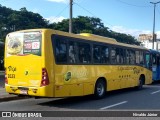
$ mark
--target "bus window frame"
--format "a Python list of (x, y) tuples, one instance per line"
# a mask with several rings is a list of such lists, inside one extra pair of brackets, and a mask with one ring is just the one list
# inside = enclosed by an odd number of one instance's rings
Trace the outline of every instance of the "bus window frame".
[[(60, 35), (52, 34), (51, 37), (52, 44), (54, 57), (55, 57), (55, 63), (58, 65), (134, 65), (141, 66), (145, 66), (145, 61), (143, 61), (143, 65), (139, 64), (136, 63), (136, 51), (141, 52), (143, 52), (143, 58), (145, 57), (144, 54), (145, 56), (145, 51), (146, 51), (148, 50), (143, 50), (136, 48), (138, 49), (134, 48), (131, 48), (124, 46), (117, 45), (113, 44), (111, 44), (95, 41), (86, 40), (78, 38), (75, 38), (73, 37)], [(80, 63), (79, 60), (79, 55), (78, 58), (78, 62), (74, 63), (70, 63), (69, 60), (69, 42), (75, 42), (77, 45), (75, 46), (78, 46), (79, 43), (85, 44), (85, 43), (89, 45), (90, 47), (90, 53), (91, 51), (90, 55), (91, 59), (90, 63)], [(56, 41), (55, 39), (56, 37), (60, 38), (62, 37), (67, 43), (67, 62), (61, 63), (57, 62), (56, 58), (55, 47), (56, 49), (55, 45)], [(93, 54), (93, 48), (95, 45), (103, 47), (107, 47), (108, 48), (109, 62), (107, 63), (94, 63)], [(123, 63), (117, 63), (117, 60), (116, 63), (112, 63), (111, 54), (112, 47), (113, 48), (118, 49), (123, 51), (123, 58), (124, 56), (123, 61), (124, 59)], [(134, 55), (135, 59), (134, 64), (127, 63), (126, 59), (127, 57), (126, 51), (128, 51), (126, 50), (133, 51), (131, 50), (135, 51), (135, 57)], [(100, 51), (102, 55), (102, 47), (100, 50)], [(140, 58), (139, 56), (139, 60), (140, 62)], [(76, 49), (79, 50), (79, 48)]]
[[(55, 63), (58, 65), (92, 65), (92, 53), (91, 54), (91, 62), (89, 63), (80, 63), (78, 59), (78, 62), (76, 63), (69, 63), (69, 51), (68, 53), (69, 47), (69, 42), (74, 41), (72, 42), (76, 42), (77, 46), (78, 46), (79, 43), (86, 44), (88, 44), (90, 47), (90, 51), (92, 52), (92, 48), (91, 50), (92, 46), (91, 48), (92, 41), (90, 42), (89, 40), (85, 40), (78, 38), (77, 38), (66, 36), (53, 34), (51, 36), (52, 47), (55, 60)], [(61, 63), (57, 61), (56, 54), (56, 42), (55, 37), (61, 38), (62, 36), (63, 40), (65, 40), (67, 43), (67, 48), (66, 46), (67, 50), (67, 62), (65, 62)], [(77, 57), (79, 58), (79, 56)], [(68, 38), (70, 39), (67, 39)]]

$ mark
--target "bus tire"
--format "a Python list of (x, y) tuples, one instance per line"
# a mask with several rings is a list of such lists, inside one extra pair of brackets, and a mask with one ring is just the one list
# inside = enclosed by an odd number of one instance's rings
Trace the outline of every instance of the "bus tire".
[(96, 99), (100, 99), (104, 97), (106, 92), (106, 84), (105, 80), (101, 79), (100, 79), (96, 82), (95, 86), (94, 95)]
[(136, 88), (139, 90), (143, 89), (144, 79), (142, 76), (140, 76), (138, 86)]

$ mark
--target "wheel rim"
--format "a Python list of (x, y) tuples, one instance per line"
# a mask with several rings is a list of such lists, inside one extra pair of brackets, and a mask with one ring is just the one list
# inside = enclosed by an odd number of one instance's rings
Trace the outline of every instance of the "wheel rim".
[(99, 96), (102, 96), (104, 93), (104, 87), (102, 83), (99, 83), (97, 86), (97, 92)]

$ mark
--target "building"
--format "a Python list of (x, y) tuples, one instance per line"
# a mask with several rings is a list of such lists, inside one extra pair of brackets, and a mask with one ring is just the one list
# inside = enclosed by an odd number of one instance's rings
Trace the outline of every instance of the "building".
[[(153, 35), (151, 34), (140, 34), (138, 38), (138, 42), (139, 40), (141, 42), (141, 46), (145, 47), (149, 49), (152, 49), (153, 43)], [(156, 50), (160, 50), (160, 39), (157, 39), (157, 35), (155, 33), (155, 37), (156, 41), (154, 41), (154, 49)]]

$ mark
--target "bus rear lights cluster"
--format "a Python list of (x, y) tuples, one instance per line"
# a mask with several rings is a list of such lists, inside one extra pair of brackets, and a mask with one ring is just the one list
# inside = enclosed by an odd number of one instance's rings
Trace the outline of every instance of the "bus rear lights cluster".
[(43, 68), (42, 71), (42, 76), (41, 87), (44, 86), (49, 85), (49, 79), (48, 74), (46, 68)]
[(7, 73), (6, 69), (5, 72), (5, 84), (8, 84)]

